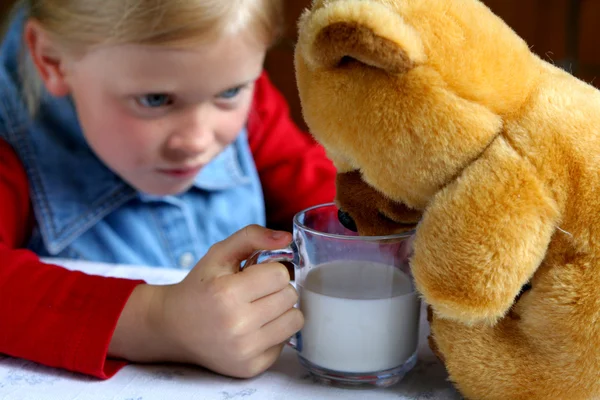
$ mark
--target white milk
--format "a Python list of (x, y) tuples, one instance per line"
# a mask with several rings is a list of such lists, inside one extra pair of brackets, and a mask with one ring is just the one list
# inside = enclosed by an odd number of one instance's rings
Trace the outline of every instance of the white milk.
[(302, 336), (302, 357), (318, 366), (335, 371), (354, 373), (365, 373), (381, 371), (397, 367), (403, 364), (417, 350), (420, 303), (417, 296), (411, 288), (410, 278), (398, 269), (388, 265), (361, 261), (338, 261), (321, 265), (309, 272), (303, 284), (299, 285), (300, 299), (300, 307), (305, 317), (305, 325), (301, 332)]

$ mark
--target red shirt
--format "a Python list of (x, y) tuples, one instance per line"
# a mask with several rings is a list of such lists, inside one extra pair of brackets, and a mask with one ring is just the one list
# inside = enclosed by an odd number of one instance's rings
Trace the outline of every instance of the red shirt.
[[(105, 379), (115, 374), (127, 361), (107, 359), (108, 347), (118, 319), (132, 291), (141, 281), (93, 276), (42, 263), (36, 255), (23, 248), (27, 243), (35, 222), (30, 202), (27, 177), (19, 160), (7, 143), (0, 139), (0, 353)], [(266, 203), (268, 224), (273, 227), (289, 229), (294, 214), (302, 209), (315, 204), (332, 201), (335, 193), (335, 170), (320, 146), (316, 145), (311, 137), (297, 128), (289, 117), (287, 103), (264, 74), (257, 81), (253, 105), (248, 122), (249, 143), (263, 187)]]

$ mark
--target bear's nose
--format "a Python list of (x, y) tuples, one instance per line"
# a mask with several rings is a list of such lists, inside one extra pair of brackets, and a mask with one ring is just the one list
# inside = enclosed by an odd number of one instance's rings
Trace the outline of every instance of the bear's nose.
[(338, 211), (338, 219), (341, 224), (347, 229), (352, 230), (350, 231), (357, 232), (358, 230), (356, 224), (353, 218), (346, 212), (340, 209)]

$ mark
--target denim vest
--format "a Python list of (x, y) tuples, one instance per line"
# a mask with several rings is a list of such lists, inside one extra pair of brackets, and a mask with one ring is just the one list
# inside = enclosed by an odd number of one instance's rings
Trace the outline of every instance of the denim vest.
[(243, 129), (235, 142), (204, 168), (197, 177), (192, 188), (181, 195), (157, 197), (138, 192), (109, 170), (92, 152), (83, 137), (72, 100), (68, 97), (55, 99), (45, 94), (35, 119), (31, 118), (23, 100), (17, 62), (23, 48), (21, 37), (23, 18), (14, 20), (0, 49), (0, 137), (12, 146), (25, 168), (28, 177), (32, 204), (37, 223), (27, 247), (42, 257), (58, 257), (103, 262), (181, 268), (191, 268), (213, 243), (223, 239), (248, 224), (265, 224), (265, 210), (261, 185), (247, 140), (247, 133)]

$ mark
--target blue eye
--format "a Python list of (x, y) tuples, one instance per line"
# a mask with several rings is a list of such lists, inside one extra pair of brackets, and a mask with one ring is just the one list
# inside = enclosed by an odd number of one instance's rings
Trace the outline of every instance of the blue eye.
[(171, 96), (164, 94), (149, 94), (147, 95), (139, 96), (136, 101), (142, 106), (148, 108), (157, 108), (167, 106), (172, 104), (172, 100)]
[(242, 88), (243, 87), (238, 87), (230, 89), (229, 89), (219, 94), (218, 97), (224, 99), (231, 99), (237, 96), (240, 92)]

